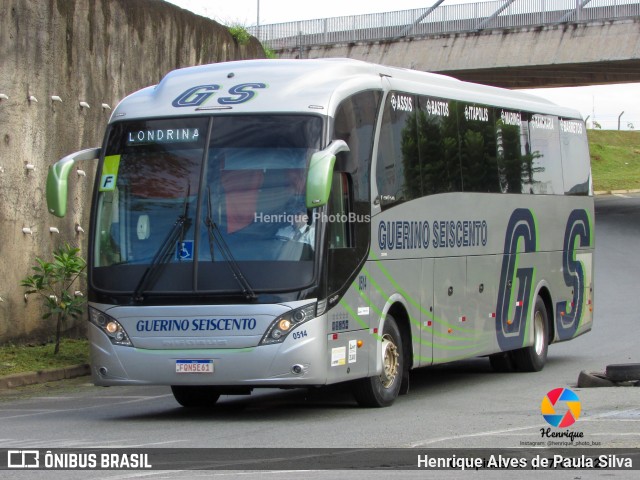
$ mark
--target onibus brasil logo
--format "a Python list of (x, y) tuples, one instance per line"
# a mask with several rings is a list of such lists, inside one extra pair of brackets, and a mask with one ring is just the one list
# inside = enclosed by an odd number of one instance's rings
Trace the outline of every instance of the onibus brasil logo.
[(569, 389), (565, 388), (557, 388), (548, 392), (541, 402), (541, 412), (546, 421), (553, 427), (562, 428), (566, 428), (574, 424), (580, 415), (581, 409), (581, 404), (579, 398), (576, 393)]

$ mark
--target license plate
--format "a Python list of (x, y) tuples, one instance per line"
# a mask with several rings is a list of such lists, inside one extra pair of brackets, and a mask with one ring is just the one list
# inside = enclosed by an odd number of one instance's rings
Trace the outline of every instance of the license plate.
[(202, 373), (209, 374), (214, 372), (214, 365), (213, 360), (176, 360), (176, 373)]

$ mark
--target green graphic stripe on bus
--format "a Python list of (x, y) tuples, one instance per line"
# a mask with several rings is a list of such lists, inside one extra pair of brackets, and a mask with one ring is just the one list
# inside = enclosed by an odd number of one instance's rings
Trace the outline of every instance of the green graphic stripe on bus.
[[(381, 287), (370, 274), (366, 268), (367, 267), (363, 267), (362, 272), (367, 278), (367, 280), (374, 288), (382, 298), (384, 298), (387, 303), (390, 301), (390, 296), (386, 294)], [(380, 318), (382, 317), (383, 313), (371, 300), (364, 292), (358, 289), (360, 295), (367, 303), (370, 307), (374, 309)], [(414, 324), (418, 328), (422, 330), (431, 330), (431, 327), (424, 327), (420, 321), (415, 319), (412, 315), (409, 314), (410, 322)]]
[[(455, 334), (459, 332), (455, 328), (450, 328), (448, 333), (444, 333), (430, 326), (426, 326), (421, 322), (409, 314), (409, 318), (410, 322), (420, 329), (435, 337), (448, 342), (473, 342), (472, 344), (464, 345), (452, 345), (435, 342), (420, 338), (414, 338), (413, 341), (425, 346), (442, 350), (460, 350), (475, 349), (474, 352), (486, 351), (490, 346), (493, 340), (493, 336), (488, 332), (481, 332), (485, 338), (472, 338), (456, 337)], [(388, 302), (389, 297), (375, 280), (371, 276), (367, 269), (363, 268), (362, 272), (367, 276), (369, 284)], [(381, 318), (382, 313), (361, 290), (360, 292), (361, 296), (378, 314)]]
[[(589, 242), (587, 246), (594, 249), (595, 238), (594, 227), (594, 223), (591, 217), (591, 213), (587, 210), (584, 210), (586, 216), (589, 223)], [(584, 290), (583, 299), (589, 298), (591, 285), (584, 281)], [(577, 332), (579, 331), (583, 321), (584, 317), (585, 310), (584, 309), (579, 319)], [(589, 271), (584, 264), (584, 262), (580, 261), (584, 272)], [(576, 255), (575, 250), (578, 250), (575, 247), (578, 241), (579, 241), (577, 236), (574, 243), (574, 255)]]
[[(475, 342), (471, 345), (444, 345), (440, 343), (434, 343), (421, 338), (414, 339), (418, 344), (442, 350), (459, 350), (476, 349), (473, 351), (482, 351), (490, 345), (491, 338), (489, 337), (479, 342), (474, 338), (460, 338), (442, 333), (432, 327), (426, 327), (419, 321), (409, 314), (409, 321), (418, 327), (420, 330), (425, 331), (437, 337), (450, 341), (454, 340), (456, 341)], [(380, 286), (371, 276), (367, 269), (363, 267), (362, 273), (367, 276), (367, 280), (382, 297), (389, 301), (389, 296), (386, 295)], [(382, 311), (374, 305), (370, 298), (362, 291), (356, 287), (358, 283), (354, 282), (353, 287), (357, 289), (360, 295), (377, 314), (382, 318)]]
[[(344, 299), (341, 299), (339, 303), (347, 312), (363, 329), (370, 330), (370, 327), (357, 315)], [(380, 340), (383, 338), (376, 333), (372, 333), (372, 335), (376, 340)]]
[[(503, 351), (515, 349), (521, 347), (525, 341), (525, 329), (528, 316), (534, 273), (534, 268), (520, 268), (519, 264), (522, 253), (535, 252), (537, 245), (537, 233), (534, 215), (529, 209), (520, 208), (513, 211), (509, 220), (505, 236), (504, 250), (496, 310), (496, 334), (499, 346)], [(511, 303), (515, 304), (515, 309), (511, 317)]]
[(585, 213), (587, 217), (587, 220), (589, 224), (589, 245), (587, 245), (591, 248), (594, 248), (595, 238), (594, 223), (592, 217), (591, 219), (591, 214), (588, 210), (584, 210)]
[[(595, 237), (594, 224), (590, 211), (584, 210), (585, 214), (586, 213), (589, 224), (589, 248), (595, 248)], [(592, 299), (590, 293), (591, 285), (585, 282), (584, 289), (584, 294), (583, 298), (590, 298), (590, 302)], [(578, 326), (578, 332), (579, 330), (585, 315), (581, 315)], [(585, 272), (590, 271), (585, 268), (585, 265), (581, 262), (583, 266), (583, 271)]]
[[(587, 272), (586, 266), (583, 261), (577, 259), (577, 252), (579, 239), (577, 236), (574, 242), (574, 250), (573, 257), (575, 261), (579, 263), (581, 267), (583, 272)], [(583, 294), (582, 296), (584, 305), (584, 299), (589, 298), (589, 291), (588, 291), (590, 287), (585, 280), (583, 287)], [(583, 308), (579, 317), (576, 332), (579, 331), (585, 317), (585, 308)]]
[[(371, 300), (364, 292), (358, 288), (357, 282), (354, 282), (353, 286), (358, 292), (360, 296), (367, 304), (370, 308), (374, 310), (378, 318), (382, 318), (383, 313)], [(367, 276), (368, 280), (374, 287), (382, 297), (389, 301), (389, 296), (386, 295), (381, 288), (369, 274), (369, 273), (363, 266), (362, 273)], [(423, 327), (422, 323), (414, 318), (411, 314), (408, 314), (410, 323), (414, 324), (417, 327), (422, 330), (431, 330), (431, 327)], [(421, 338), (417, 339), (419, 343), (424, 344)], [(428, 346), (432, 346), (429, 342)]]
[[(522, 341), (522, 346), (526, 346), (527, 342), (530, 325), (530, 323), (527, 319), (531, 318), (531, 313), (532, 303), (530, 300), (534, 293), (535, 285), (536, 271), (535, 266), (531, 268), (532, 276), (531, 274), (530, 290), (527, 294), (529, 299), (528, 303), (530, 308), (524, 312), (524, 332), (521, 339)], [(525, 251), (524, 239), (521, 236), (518, 240), (515, 257), (515, 269), (513, 277), (511, 279), (512, 285), (515, 285), (516, 281), (518, 280), (517, 275), (521, 258), (521, 252)], [(518, 294), (518, 290), (512, 288), (512, 294), (509, 303), (508, 310), (510, 319), (516, 318), (518, 305), (519, 305)], [(534, 219), (534, 226), (535, 224), (535, 216), (532, 211), (532, 215)]]
[(586, 279), (586, 270), (582, 261), (577, 260), (578, 247), (590, 247), (592, 239), (591, 235), (592, 231), (590, 224), (590, 219), (586, 211), (582, 209), (575, 209), (570, 214), (566, 226), (563, 246), (563, 275), (566, 286), (572, 288), (572, 298), (570, 304), (565, 300), (556, 303), (556, 329), (559, 340), (566, 340), (572, 338), (579, 331), (584, 307), (584, 301), (587, 290)]
[[(424, 315), (440, 324), (449, 328), (453, 331), (456, 331), (464, 333), (474, 333), (474, 331), (464, 328), (458, 327), (442, 320), (438, 320), (431, 312), (427, 312), (419, 303), (415, 301), (402, 290), (400, 292), (409, 303), (420, 310)], [(410, 321), (421, 330), (431, 333), (435, 336), (451, 341), (452, 340), (467, 342), (474, 342), (476, 338), (465, 338), (453, 337), (450, 335), (446, 335), (433, 328), (434, 327), (424, 325), (421, 321), (415, 319), (409, 314)], [(371, 276), (367, 270), (363, 268), (363, 272), (367, 277), (370, 283), (382, 297), (389, 301), (390, 297), (386, 294), (382, 288)], [(383, 269), (378, 262), (378, 266), (381, 270)], [(393, 284), (393, 281), (387, 276), (387, 277)], [(366, 300), (371, 304), (370, 300)], [(398, 288), (397, 283), (395, 286)]]
[[(353, 287), (358, 293), (362, 299), (366, 302), (369, 307), (374, 310), (378, 317), (378, 318), (382, 318), (383, 313), (375, 304), (365, 292), (364, 290), (360, 289), (357, 282), (353, 282)], [(362, 273), (367, 277), (367, 281), (371, 283), (381, 296), (387, 300), (389, 299), (380, 288), (373, 278), (371, 278), (367, 270), (363, 266)]]
[(386, 269), (372, 251), (370, 254), (370, 260), (374, 261), (374, 262), (378, 268), (394, 287), (398, 293), (400, 293), (410, 304), (419, 309), (422, 314), (436, 322), (446, 327), (473, 334), (474, 330), (457, 326), (437, 317), (427, 310), (423, 308), (420, 302), (414, 299), (398, 284), (390, 273)]
[(534, 238), (533, 251), (537, 252), (539, 248), (539, 243), (537, 233), (538, 232), (540, 231), (538, 225), (539, 225), (537, 216), (534, 211), (529, 209), (529, 212), (533, 221), (533, 225), (535, 236), (534, 234)]
[[(534, 266), (533, 269), (531, 284), (531, 289), (529, 293), (529, 298), (531, 299), (535, 293), (536, 283), (536, 269)], [(525, 323), (525, 329), (522, 341), (522, 345), (523, 347), (527, 346), (527, 340), (529, 337), (529, 330), (531, 326), (531, 322), (527, 321)], [(526, 318), (528, 319), (533, 318), (533, 313), (532, 311), (534, 306), (534, 302), (529, 302), (530, 309), (526, 313)]]

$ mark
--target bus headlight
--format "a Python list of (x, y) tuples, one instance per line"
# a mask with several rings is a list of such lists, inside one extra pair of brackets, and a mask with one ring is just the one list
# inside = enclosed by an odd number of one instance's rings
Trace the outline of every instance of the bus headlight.
[(109, 338), (114, 345), (129, 346), (133, 346), (126, 332), (122, 326), (118, 321), (106, 314), (90, 307), (89, 308), (89, 321), (103, 331)]
[(283, 342), (287, 336), (295, 327), (316, 317), (316, 304), (314, 303), (288, 312), (277, 317), (270, 325), (260, 342), (260, 345), (274, 344)]

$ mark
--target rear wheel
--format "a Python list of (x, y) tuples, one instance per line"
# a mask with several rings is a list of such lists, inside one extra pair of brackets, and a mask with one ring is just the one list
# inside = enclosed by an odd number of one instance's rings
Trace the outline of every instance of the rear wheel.
[(514, 365), (512, 352), (500, 352), (495, 354), (491, 354), (489, 357), (490, 364), (494, 371), (503, 373), (512, 372), (514, 371)]
[(215, 387), (209, 386), (170, 386), (175, 399), (181, 406), (188, 408), (200, 408), (211, 407), (216, 403), (220, 396), (219, 390)]
[(353, 389), (354, 396), (359, 405), (365, 407), (383, 407), (390, 406), (395, 400), (399, 394), (405, 372), (403, 347), (400, 332), (395, 320), (392, 316), (387, 315), (382, 334), (382, 371), (380, 375), (359, 380), (355, 382)]
[(532, 372), (542, 370), (545, 364), (547, 356), (549, 339), (549, 323), (547, 311), (544, 302), (541, 297), (537, 297), (534, 309), (532, 329), (533, 327), (534, 341), (533, 345), (513, 351), (513, 360), (518, 370)]

